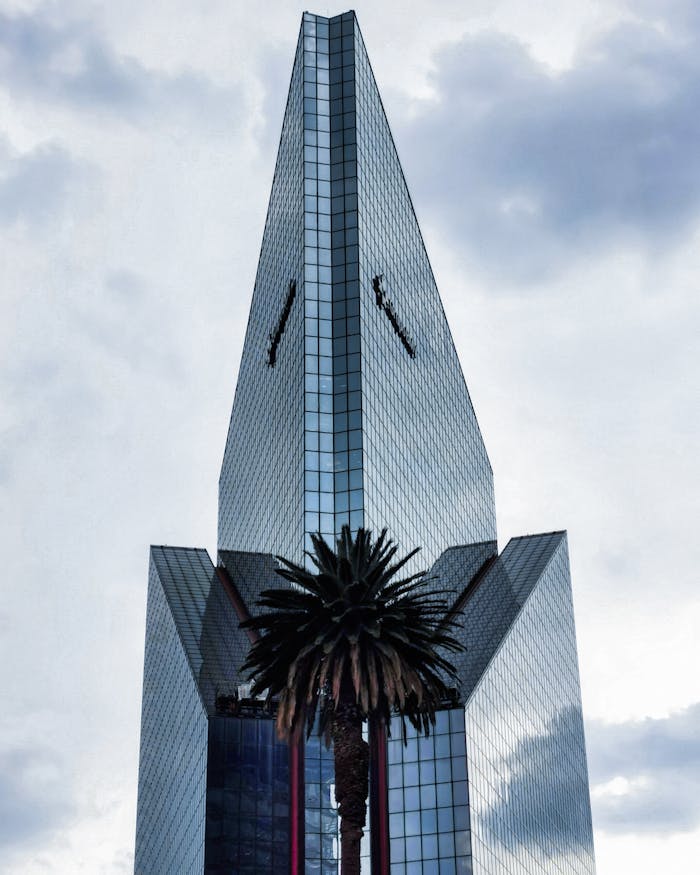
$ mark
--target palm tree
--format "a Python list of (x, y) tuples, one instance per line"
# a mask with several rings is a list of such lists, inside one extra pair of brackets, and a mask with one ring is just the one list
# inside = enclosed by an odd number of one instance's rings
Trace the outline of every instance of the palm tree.
[(437, 708), (450, 697), (456, 674), (444, 652), (464, 649), (449, 633), (455, 621), (448, 617), (446, 601), (425, 590), (429, 580), (423, 571), (397, 580), (397, 574), (418, 550), (395, 561), (397, 549), (383, 530), (374, 543), (371, 532), (359, 528), (355, 539), (345, 525), (334, 551), (320, 534), (312, 536), (313, 552), (306, 553), (314, 567), (312, 571), (278, 556), (282, 566), (276, 571), (293, 586), (263, 592), (257, 606), (269, 610), (241, 625), (260, 632), (243, 667), (253, 682), (253, 696), (266, 691), (268, 702), (277, 699), (277, 731), (280, 738), (299, 742), (305, 730), (308, 739), (316, 722), (327, 743), (334, 742), (335, 792), (340, 820), (342, 875), (359, 874), (361, 839), (366, 820), (369, 750), (362, 736), (363, 722), (371, 719), (389, 727), (392, 714), (401, 714), (405, 742), (407, 721), (428, 736)]

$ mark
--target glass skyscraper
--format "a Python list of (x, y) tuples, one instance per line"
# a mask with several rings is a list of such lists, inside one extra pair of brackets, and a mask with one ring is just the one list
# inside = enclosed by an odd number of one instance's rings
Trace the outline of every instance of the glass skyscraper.
[(204, 550), (152, 547), (148, 598), (135, 871), (141, 875), (168, 873), (337, 873), (339, 848), (332, 757), (317, 740), (290, 749), (275, 739), (271, 714), (250, 697), (238, 671), (250, 643), (238, 626), (265, 587), (277, 584), (274, 554), (302, 561), (313, 531), (331, 538), (344, 526), (387, 529), (404, 551), (420, 545), (420, 558), (461, 613), (466, 651), (458, 660), (462, 704), (439, 713), (435, 734), (403, 742), (372, 728), (371, 825), (363, 845), (363, 871), (390, 875), (590, 875), (595, 869), (566, 534), (558, 532), (513, 539), (498, 553), (492, 472), (355, 15), (351, 12), (328, 19), (305, 12), (297, 46), (249, 319), (219, 484), (219, 553), (216, 566)]

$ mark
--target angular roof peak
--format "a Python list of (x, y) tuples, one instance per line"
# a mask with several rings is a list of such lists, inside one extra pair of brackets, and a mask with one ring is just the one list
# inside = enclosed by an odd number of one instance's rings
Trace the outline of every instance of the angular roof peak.
[(496, 533), (491, 469), (356, 17), (352, 11), (330, 18), (304, 13), (291, 79), (238, 382), (220, 480), (219, 548), (277, 554), (300, 560), (314, 530), (333, 538), (343, 524), (380, 529), (385, 526), (404, 549), (423, 546), (423, 561), (430, 565), (449, 544), (494, 540)]

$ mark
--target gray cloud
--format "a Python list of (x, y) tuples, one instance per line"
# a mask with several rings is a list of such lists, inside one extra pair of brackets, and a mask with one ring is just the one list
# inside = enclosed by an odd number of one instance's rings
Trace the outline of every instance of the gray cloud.
[(28, 152), (17, 156), (0, 155), (0, 224), (24, 223), (30, 225), (37, 223), (41, 224), (52, 218), (64, 208), (73, 188), (88, 172), (87, 166), (78, 162), (64, 149), (55, 143), (43, 144)]
[(67, 104), (78, 110), (108, 112), (119, 118), (141, 123), (164, 114), (171, 118), (179, 116), (229, 130), (241, 103), (241, 93), (236, 89), (217, 85), (204, 76), (190, 70), (168, 75), (146, 67), (136, 59), (118, 54), (90, 23), (74, 20), (55, 24), (43, 9), (35, 13), (10, 16), (0, 13), (0, 82), (11, 91), (39, 98), (50, 103)]
[[(665, 834), (693, 830), (700, 824), (700, 702), (667, 718), (616, 724), (591, 723), (587, 728), (590, 773), (594, 789), (594, 819), (598, 827), (609, 832)], [(607, 784), (621, 778), (619, 791), (596, 793), (595, 786)]]
[(399, 144), (406, 143), (405, 162), (419, 207), (425, 204), (453, 239), (488, 270), (516, 279), (533, 280), (558, 270), (574, 257), (626, 242), (641, 242), (652, 248), (674, 242), (696, 219), (700, 206), (700, 39), (700, 22), (680, 15), (659, 25), (659, 9), (649, 20), (624, 23), (585, 46), (568, 71), (554, 73), (531, 56), (523, 44), (504, 36), (486, 33), (467, 37), (436, 55), (433, 81), (437, 99), (413, 105), (414, 119), (403, 123)]
[(70, 789), (62, 762), (55, 753), (46, 749), (16, 749), (0, 752), (0, 848), (7, 850), (35, 841), (64, 824), (75, 812), (70, 798)]

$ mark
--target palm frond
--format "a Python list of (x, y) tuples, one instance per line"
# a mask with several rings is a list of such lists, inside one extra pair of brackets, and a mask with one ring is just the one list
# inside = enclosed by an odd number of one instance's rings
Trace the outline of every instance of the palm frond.
[(363, 720), (372, 717), (388, 725), (392, 714), (400, 713), (405, 737), (406, 720), (419, 730), (428, 733), (435, 720), (435, 712), (448, 700), (456, 682), (455, 671), (447, 655), (464, 649), (453, 633), (460, 625), (448, 614), (448, 604), (428, 586), (435, 581), (423, 572), (399, 578), (399, 573), (416, 554), (417, 549), (397, 559), (397, 546), (389, 539), (385, 528), (374, 541), (370, 531), (360, 528), (355, 536), (344, 526), (334, 550), (319, 533), (312, 536), (313, 551), (308, 552), (312, 570), (279, 556), (278, 576), (294, 586), (263, 591), (257, 604), (264, 612), (241, 624), (260, 633), (243, 667), (253, 684), (254, 696), (267, 689), (268, 699), (278, 699), (277, 728), (281, 737), (299, 737), (305, 730), (308, 736), (318, 717), (319, 731), (328, 738), (335, 713), (351, 704)]

